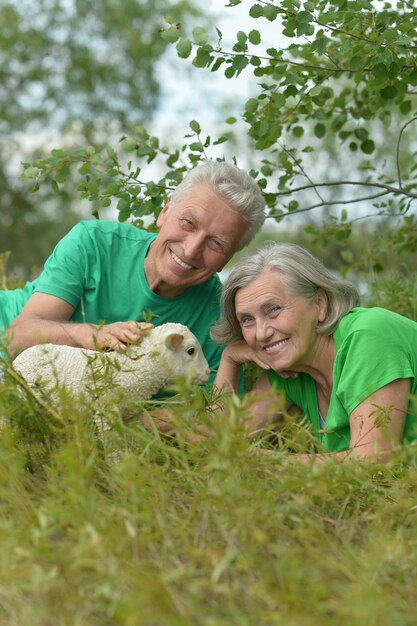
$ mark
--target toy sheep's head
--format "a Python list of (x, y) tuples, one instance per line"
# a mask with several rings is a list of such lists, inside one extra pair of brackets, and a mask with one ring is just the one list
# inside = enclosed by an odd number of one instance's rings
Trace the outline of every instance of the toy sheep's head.
[(153, 342), (153, 347), (157, 348), (158, 343), (163, 345), (165, 349), (164, 359), (170, 378), (181, 377), (189, 377), (193, 380), (199, 382), (204, 382), (209, 378), (210, 370), (208, 363), (204, 355), (200, 344), (198, 340), (188, 327), (178, 323), (167, 323), (160, 326), (155, 327), (149, 335), (143, 340)]

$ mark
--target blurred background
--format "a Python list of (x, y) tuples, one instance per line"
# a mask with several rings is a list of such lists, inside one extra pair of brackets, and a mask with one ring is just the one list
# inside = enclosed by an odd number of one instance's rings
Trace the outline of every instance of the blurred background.
[[(259, 154), (252, 149), (241, 112), (245, 102), (256, 89), (257, 80), (251, 72), (243, 72), (230, 81), (222, 73), (196, 70), (190, 59), (179, 59), (173, 46), (162, 38), (160, 30), (170, 24), (180, 24), (185, 31), (198, 24), (211, 33), (221, 34), (222, 44), (232, 46), (238, 31), (251, 29), (249, 9), (252, 4), (214, 0), (202, 7), (198, 0), (104, 0), (97, 2), (84, 0), (0, 0), (0, 253), (10, 252), (6, 268), (23, 280), (36, 276), (56, 242), (80, 219), (92, 219), (91, 203), (81, 200), (76, 183), (63, 186), (58, 195), (50, 185), (43, 184), (34, 194), (33, 183), (21, 179), (22, 165), (49, 154), (52, 149), (118, 143), (135, 125), (142, 124), (169, 145), (180, 145), (189, 130), (189, 120), (197, 119), (207, 135), (230, 134), (228, 143), (218, 147), (210, 146), (209, 158), (239, 156), (238, 166), (248, 169), (259, 168)], [(342, 272), (369, 249), (370, 264), (375, 273), (406, 267), (408, 273), (416, 269), (415, 253), (406, 250), (401, 257), (390, 254), (390, 248), (383, 243), (392, 226), (390, 218), (365, 219), (369, 209), (366, 203), (349, 211), (354, 227), (348, 241), (341, 230), (337, 236), (323, 227), (330, 214), (325, 208), (291, 216), (278, 224), (272, 217), (249, 251), (269, 239), (293, 241), (306, 246), (332, 268)], [(329, 134), (319, 155), (315, 153), (309, 164), (308, 175), (318, 181), (331, 169), (333, 173), (355, 170), (355, 155), (342, 153)], [(383, 161), (386, 153), (387, 169), (394, 167), (388, 156), (398, 136), (398, 126), (379, 122), (381, 140), (375, 148), (375, 157)], [(287, 47), (289, 42), (281, 32), (279, 19), (262, 23), (262, 47)], [(415, 144), (412, 134), (403, 140), (403, 159), (409, 159)], [(148, 180), (162, 176), (154, 163), (147, 172)], [(117, 212), (110, 208), (101, 218), (117, 219)], [(225, 120), (235, 118), (232, 136)]]

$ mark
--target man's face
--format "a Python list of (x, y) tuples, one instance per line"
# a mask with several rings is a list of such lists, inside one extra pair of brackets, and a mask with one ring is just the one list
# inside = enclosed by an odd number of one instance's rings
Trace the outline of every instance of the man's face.
[(150, 289), (167, 298), (177, 296), (189, 287), (205, 281), (215, 273), (220, 271), (233, 254), (242, 235), (247, 227), (247, 223), (239, 213), (231, 209), (223, 199), (214, 193), (208, 185), (200, 184), (192, 188), (187, 196), (173, 204), (168, 203), (158, 217), (157, 224), (160, 229), (158, 236), (151, 246), (145, 262), (145, 273)]

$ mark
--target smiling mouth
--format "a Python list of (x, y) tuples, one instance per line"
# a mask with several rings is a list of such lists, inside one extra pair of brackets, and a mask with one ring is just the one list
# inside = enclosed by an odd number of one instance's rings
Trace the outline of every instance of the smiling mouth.
[(171, 250), (170, 251), (171, 255), (173, 259), (178, 265), (184, 269), (190, 270), (195, 269), (193, 266), (188, 264), (182, 260)]
[(289, 337), (285, 339), (281, 340), (269, 345), (264, 348), (265, 353), (273, 353), (279, 350), (289, 341)]

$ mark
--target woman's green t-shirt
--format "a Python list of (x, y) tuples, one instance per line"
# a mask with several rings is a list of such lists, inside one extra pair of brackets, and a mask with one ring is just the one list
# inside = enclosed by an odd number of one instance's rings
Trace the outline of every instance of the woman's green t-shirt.
[(398, 378), (411, 378), (411, 392), (403, 439), (408, 441), (417, 439), (417, 323), (402, 316), (382, 308), (365, 308), (357, 307), (342, 317), (333, 335), (336, 348), (336, 356), (333, 368), (333, 387), (325, 427), (321, 429), (315, 383), (308, 374), (301, 373), (297, 379), (283, 379), (276, 373), (272, 371), (268, 373), (270, 383), (278, 390), (284, 390), (286, 399), (300, 408), (312, 425), (314, 434), (321, 442), (325, 450), (336, 452), (348, 449), (350, 442), (349, 416), (356, 407), (374, 392)]

